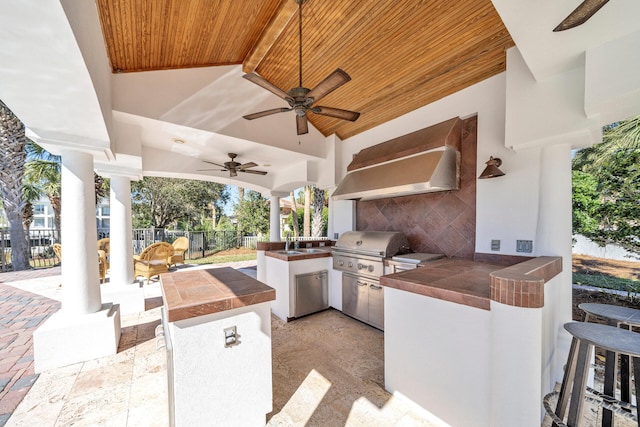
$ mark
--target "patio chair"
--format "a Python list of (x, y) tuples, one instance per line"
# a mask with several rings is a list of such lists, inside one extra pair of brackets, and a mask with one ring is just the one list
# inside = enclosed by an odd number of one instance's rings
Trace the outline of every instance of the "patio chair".
[(172, 254), (169, 257), (167, 263), (169, 267), (170, 267), (179, 263), (185, 264), (184, 257), (184, 253), (188, 250), (189, 246), (189, 241), (187, 237), (179, 237), (174, 241), (172, 245), (174, 250)]
[(110, 267), (110, 239), (108, 238), (102, 238), (97, 241), (97, 244), (98, 250), (104, 251), (105, 255), (106, 267), (108, 270)]
[(147, 279), (147, 283), (149, 283), (151, 277), (165, 273), (169, 271), (167, 264), (169, 258), (174, 252), (173, 246), (166, 242), (157, 242), (147, 247), (138, 255), (134, 255), (134, 277), (143, 276)]
[[(98, 249), (98, 261), (99, 277), (100, 283), (104, 283), (106, 280), (106, 273), (107, 269), (106, 256), (104, 251)], [(55, 243), (51, 246), (53, 246), (53, 250), (57, 257), (62, 263), (62, 247), (60, 243)]]

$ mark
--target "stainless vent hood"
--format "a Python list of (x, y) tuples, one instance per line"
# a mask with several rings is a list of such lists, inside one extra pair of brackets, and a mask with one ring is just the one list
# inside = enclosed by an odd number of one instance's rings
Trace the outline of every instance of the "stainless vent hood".
[(457, 117), (434, 126), (361, 150), (348, 167), (349, 171), (332, 195), (333, 200), (368, 200), (440, 191), (459, 190), (459, 165), (462, 121)]

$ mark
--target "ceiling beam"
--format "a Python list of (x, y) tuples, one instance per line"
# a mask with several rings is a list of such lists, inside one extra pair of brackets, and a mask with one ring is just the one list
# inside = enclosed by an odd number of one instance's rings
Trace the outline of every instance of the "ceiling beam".
[(295, 14), (298, 8), (296, 2), (292, 0), (282, 0), (272, 19), (258, 41), (253, 47), (243, 62), (243, 72), (248, 73), (254, 72), (262, 60), (273, 46), (275, 42), (286, 27), (290, 20)]

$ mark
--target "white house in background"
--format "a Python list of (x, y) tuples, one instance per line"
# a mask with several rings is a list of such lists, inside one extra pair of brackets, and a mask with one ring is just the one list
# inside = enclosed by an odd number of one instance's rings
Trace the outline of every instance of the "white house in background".
[[(33, 220), (30, 226), (30, 230), (33, 231), (49, 229), (50, 230), (55, 228), (54, 212), (49, 200), (47, 197), (42, 197), (33, 203)], [(96, 227), (99, 229), (108, 229), (109, 227), (110, 208), (109, 207), (109, 199), (105, 199), (100, 202), (96, 208)], [(6, 216), (3, 209), (0, 209), (0, 228), (4, 228), (8, 227)]]

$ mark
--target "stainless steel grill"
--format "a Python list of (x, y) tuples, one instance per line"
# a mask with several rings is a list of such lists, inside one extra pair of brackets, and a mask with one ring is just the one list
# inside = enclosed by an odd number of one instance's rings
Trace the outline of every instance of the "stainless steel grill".
[(333, 266), (335, 270), (342, 271), (342, 308), (344, 313), (380, 329), (384, 329), (383, 289), (379, 284), (379, 277), (384, 274), (384, 260), (399, 253), (407, 252), (409, 249), (406, 237), (401, 232), (354, 232), (346, 232), (341, 235), (333, 248)]
[(333, 248), (333, 265), (334, 269), (345, 272), (353, 273), (373, 278), (378, 278), (384, 274), (384, 259), (391, 257), (401, 252), (407, 252), (409, 249), (406, 237), (401, 232), (366, 232), (353, 231), (346, 232), (341, 235)]

